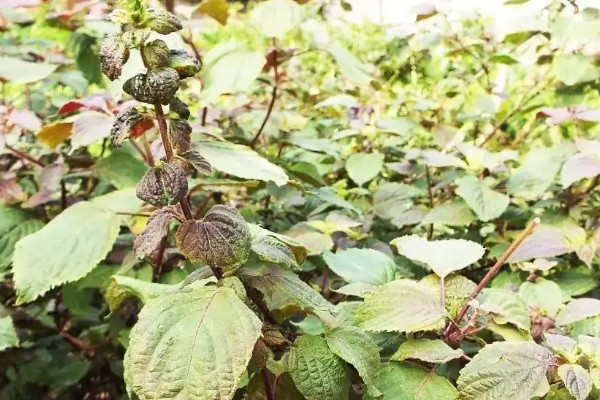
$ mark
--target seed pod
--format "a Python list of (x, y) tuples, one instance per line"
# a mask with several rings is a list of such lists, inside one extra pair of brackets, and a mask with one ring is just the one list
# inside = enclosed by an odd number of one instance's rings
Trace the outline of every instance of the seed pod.
[(119, 77), (122, 71), (122, 67), (129, 57), (129, 50), (123, 41), (120, 34), (113, 34), (106, 37), (102, 40), (99, 53), (99, 57), (102, 70), (109, 79), (113, 80)]
[(182, 29), (182, 24), (176, 16), (169, 12), (164, 10), (158, 9), (148, 9), (146, 13), (147, 27), (161, 34), (166, 35), (178, 31)]
[(156, 104), (158, 98), (159, 92), (151, 90), (147, 83), (147, 78), (146, 74), (138, 74), (133, 77), (129, 79), (124, 83), (123, 88), (124, 91), (135, 99), (141, 102), (152, 104)]
[(148, 72), (147, 79), (147, 85), (150, 91), (156, 96), (156, 100), (162, 104), (167, 105), (171, 100), (173, 98), (179, 87), (179, 77), (175, 69), (166, 67), (168, 68), (153, 69)]
[(199, 60), (194, 56), (190, 54), (184, 50), (172, 49), (170, 51), (169, 66), (176, 69), (181, 79), (192, 77), (196, 75), (200, 71), (201, 67)]
[(192, 129), (189, 123), (182, 119), (170, 119), (169, 135), (171, 144), (176, 149), (177, 153), (181, 154), (187, 152), (191, 147), (191, 133)]
[(161, 40), (158, 39), (147, 43), (143, 46), (143, 56), (147, 63), (150, 68), (159, 68), (168, 66), (169, 62), (169, 49), (167, 45)]
[(157, 207), (176, 204), (182, 200), (187, 193), (188, 187), (185, 170), (177, 165), (166, 163), (162, 163), (148, 170), (136, 188), (136, 194), (139, 199)]
[(173, 97), (173, 98), (169, 104), (169, 108), (171, 112), (172, 111), (176, 113), (182, 118), (187, 120), (190, 116), (190, 112), (189, 109), (185, 103), (178, 98), (177, 97)]

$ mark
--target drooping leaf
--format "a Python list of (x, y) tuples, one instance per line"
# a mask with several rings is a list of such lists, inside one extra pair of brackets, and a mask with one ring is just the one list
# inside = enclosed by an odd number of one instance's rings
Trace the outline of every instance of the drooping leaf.
[(354, 366), (365, 383), (372, 389), (376, 390), (376, 381), (381, 367), (380, 362), (379, 349), (371, 337), (363, 331), (355, 327), (340, 327), (326, 334), (325, 339), (331, 351), (340, 358)]
[(346, 162), (346, 169), (350, 178), (357, 184), (360, 186), (374, 178), (379, 174), (383, 166), (384, 155), (380, 153), (352, 153)]
[(574, 396), (576, 400), (586, 400), (592, 388), (592, 380), (588, 371), (578, 364), (563, 364), (558, 367), (558, 374), (568, 390)]
[(170, 285), (146, 281), (126, 276), (114, 275), (104, 295), (106, 301), (111, 311), (117, 310), (119, 306), (126, 298), (134, 296), (138, 298), (144, 304), (155, 298), (167, 293), (174, 292), (181, 285)]
[(45, 225), (39, 220), (29, 220), (19, 224), (11, 230), (4, 234), (0, 235), (0, 276), (7, 271), (11, 263), (16, 243), (23, 238), (40, 230)]
[(546, 376), (547, 371), (554, 365), (555, 361), (553, 354), (547, 349), (533, 342), (497, 342), (487, 345), (477, 353), (470, 363), (465, 366), (460, 372), (460, 376), (457, 381), (460, 398), (466, 400), (496, 400), (508, 398), (519, 400), (528, 400), (536, 396), (543, 396), (547, 393), (549, 386)]
[(503, 324), (510, 323), (521, 329), (530, 330), (531, 324), (526, 304), (521, 300), (517, 294), (506, 289), (492, 288), (485, 288), (480, 294), (477, 299), (479, 300), (481, 309), (490, 313), (497, 324)]
[(24, 61), (18, 58), (6, 57), (2, 56), (0, 59), (0, 78), (8, 81), (14, 83), (24, 84), (36, 82), (44, 79), (48, 77), (57, 69), (58, 65), (54, 64), (40, 63)]
[(405, 236), (394, 239), (391, 244), (397, 247), (400, 254), (406, 257), (426, 264), (437, 274), (441, 277), (445, 277), (452, 272), (462, 269), (480, 260), (486, 250), (476, 242), (460, 239), (452, 239), (429, 241), (416, 235), (410, 236)]
[(386, 183), (379, 187), (375, 193), (373, 199), (373, 208), (375, 212), (379, 217), (389, 219), (395, 218), (412, 206), (413, 204), (412, 198), (420, 196), (424, 194), (422, 190), (410, 185), (392, 182), (393, 183)]
[(432, 210), (427, 213), (421, 221), (421, 224), (425, 225), (430, 224), (440, 224), (454, 226), (467, 226), (475, 220), (475, 216), (467, 204), (463, 201), (460, 200), (435, 206)]
[(0, 316), (0, 352), (8, 348), (15, 347), (19, 346), (19, 339), (15, 330), (12, 319), (9, 315), (4, 316)]
[(578, 298), (570, 301), (558, 314), (556, 318), (556, 323), (559, 325), (568, 325), (600, 314), (600, 300), (593, 298)]
[(246, 146), (239, 145), (226, 142), (216, 142), (200, 141), (195, 144), (196, 148), (208, 161), (212, 166), (215, 169), (240, 178), (251, 179), (257, 179), (263, 181), (272, 181), (280, 186), (288, 182), (288, 177), (284, 171), (278, 166), (271, 163)]
[(307, 400), (320, 400), (324, 399), (339, 400), (345, 400), (349, 399), (350, 379), (347, 368), (343, 360), (333, 353), (329, 348), (325, 340), (321, 337), (304, 335), (297, 339), (288, 354), (287, 364), (289, 372), (297, 388)]
[(244, 220), (235, 209), (224, 205), (217, 205), (212, 208), (201, 221), (189, 220), (181, 224), (176, 233), (176, 243), (182, 254), (193, 262), (203, 262), (211, 266), (219, 268), (228, 273), (233, 271), (237, 267), (246, 262), (250, 251), (251, 239), (249, 228)]
[(592, 290), (597, 287), (597, 283), (593, 277), (590, 269), (582, 265), (568, 270), (561, 271), (552, 275), (552, 280), (558, 284), (565, 298), (572, 296), (580, 296)]
[(170, 221), (174, 218), (182, 219), (175, 207), (171, 206), (167, 206), (156, 210), (148, 220), (142, 232), (135, 240), (133, 248), (138, 258), (144, 258), (150, 255), (156, 249), (163, 238), (167, 235)]
[[(383, 399), (406, 400), (414, 400), (419, 399), (426, 400), (456, 400), (458, 397), (458, 393), (455, 387), (445, 378), (436, 374), (434, 370), (429, 371), (419, 366), (409, 364), (394, 362), (390, 362), (383, 367), (376, 382), (377, 387), (383, 395)], [(366, 396), (366, 400), (372, 400), (376, 398), (375, 396)]]
[(378, 288), (366, 296), (364, 302), (357, 308), (353, 322), (358, 326), (369, 331), (386, 332), (409, 332), (435, 330), (440, 329), (444, 323), (444, 313), (438, 299), (428, 287), (413, 281), (403, 279), (390, 282)]
[(508, 262), (515, 262), (522, 261), (534, 258), (545, 258), (558, 256), (573, 251), (567, 237), (565, 230), (560, 227), (546, 226), (541, 225), (531, 235), (527, 237), (508, 259)]
[(299, 25), (304, 15), (302, 7), (292, 0), (268, 0), (257, 5), (250, 14), (250, 22), (264, 35), (268, 37), (282, 38), (285, 33)]
[(232, 289), (212, 286), (202, 286), (186, 291), (163, 295), (145, 305), (130, 335), (130, 344), (125, 357), (125, 375), (130, 388), (143, 400), (159, 398), (166, 399), (185, 399), (228, 400), (232, 399), (252, 354), (255, 343), (261, 334), (261, 322), (247, 306), (240, 300)]
[(360, 282), (364, 282), (376, 285), (381, 285), (390, 282), (395, 278), (396, 268), (394, 261), (380, 251), (369, 249), (364, 249), (352, 248), (334, 253), (328, 252), (324, 253), (323, 258), (329, 268), (342, 277), (349, 283)]
[(464, 353), (461, 349), (453, 349), (440, 339), (410, 339), (402, 344), (394, 355), (391, 356), (390, 360), (397, 361), (403, 361), (407, 359), (416, 359), (431, 363), (445, 363), (454, 359), (460, 358)]
[(17, 303), (20, 304), (32, 301), (52, 288), (62, 284), (80, 279), (93, 269), (108, 253), (117, 237), (120, 223), (119, 217), (113, 213), (90, 202), (84, 201), (69, 207), (37, 232), (23, 238), (16, 244), (13, 259), (13, 267), (15, 286), (17, 290)]
[(505, 211), (508, 206), (510, 201), (509, 197), (492, 189), (475, 177), (469, 176), (457, 180), (458, 187), (456, 193), (465, 200), (469, 207), (473, 210), (480, 220), (487, 221), (497, 218)]

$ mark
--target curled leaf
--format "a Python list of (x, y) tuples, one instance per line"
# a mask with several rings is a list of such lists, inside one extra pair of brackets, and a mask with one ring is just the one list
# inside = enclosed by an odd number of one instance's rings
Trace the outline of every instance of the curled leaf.
[(170, 52), (170, 57), (168, 62), (169, 66), (175, 69), (178, 73), (180, 78), (183, 79), (195, 76), (201, 69), (201, 65), (199, 61), (195, 56), (188, 53), (187, 51), (178, 49), (171, 49)]
[(165, 67), (169, 65), (169, 49), (165, 42), (159, 39), (146, 43), (143, 47), (142, 51), (143, 57), (146, 61), (149, 66), (155, 68), (160, 68)]
[(183, 219), (179, 214), (175, 207), (162, 207), (153, 213), (151, 217), (148, 220), (142, 232), (135, 240), (133, 248), (138, 258), (143, 258), (149, 256), (158, 246), (161, 241), (168, 233), (169, 223), (172, 218)]
[(178, 31), (182, 29), (182, 25), (178, 18), (173, 14), (165, 10), (157, 9), (148, 9), (146, 13), (147, 21), (146, 26), (151, 29), (161, 34), (166, 35)]
[(189, 123), (182, 119), (170, 119), (169, 122), (169, 135), (170, 141), (172, 145), (178, 153), (184, 153), (190, 150), (191, 146), (191, 135), (192, 129)]
[(160, 103), (165, 105), (169, 103), (178, 89), (179, 85), (179, 77), (176, 70), (172, 68), (159, 68), (150, 70), (147, 74), (138, 74), (127, 80), (123, 86), (123, 90), (137, 100), (141, 102), (152, 104)]
[(199, 173), (207, 176), (212, 173), (212, 168), (210, 164), (198, 151), (194, 150), (190, 150), (180, 155), (180, 157), (184, 159), (196, 169)]
[(190, 112), (188, 106), (182, 101), (178, 98), (177, 97), (173, 97), (173, 98), (169, 104), (169, 109), (174, 112), (178, 114), (180, 118), (188, 120), (190, 116)]
[(125, 64), (129, 57), (129, 50), (126, 44), (122, 39), (120, 34), (107, 35), (103, 40), (102, 40), (99, 53), (100, 64), (103, 72), (109, 79), (114, 80), (118, 78), (121, 74), (123, 65)]
[(179, 228), (176, 234), (176, 243), (182, 254), (193, 262), (203, 262), (211, 266), (223, 268), (221, 269), (236, 267), (246, 262), (249, 254), (251, 241), (249, 228), (244, 220), (235, 209), (224, 205), (216, 205), (208, 212), (202, 221), (190, 220), (183, 223)]
[(137, 187), (136, 192), (137, 197), (142, 200), (157, 207), (168, 205), (173, 205), (181, 201), (187, 193), (188, 187), (186, 173), (184, 169), (174, 164), (163, 163), (148, 170)]
[(146, 114), (143, 111), (140, 107), (134, 106), (125, 109), (118, 114), (111, 128), (111, 141), (114, 146), (120, 147), (124, 141), (129, 137), (137, 137), (154, 126), (153, 120)]

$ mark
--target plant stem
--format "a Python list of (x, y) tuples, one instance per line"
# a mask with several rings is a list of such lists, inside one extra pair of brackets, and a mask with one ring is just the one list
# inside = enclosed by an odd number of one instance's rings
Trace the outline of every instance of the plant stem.
[(533, 231), (538, 226), (540, 222), (539, 218), (535, 218), (525, 229), (502, 255), (479, 283), (466, 301), (463, 307), (454, 321), (456, 323), (448, 325), (444, 333), (444, 338), (448, 338), (448, 336), (454, 332), (455, 328), (460, 322), (465, 315), (469, 307), (469, 302), (477, 297), (478, 295), (499, 271), (506, 261), (522, 243)]
[(265, 389), (265, 392), (268, 400), (274, 400), (275, 398), (273, 391), (273, 388), (270, 382), (268, 371), (264, 367), (261, 372), (262, 373), (263, 381)]
[[(258, 131), (250, 143), (250, 147), (254, 148), (267, 123), (269, 119), (276, 100), (278, 85), (279, 76), (278, 71), (278, 58), (277, 47), (275, 47), (273, 53), (274, 84), (273, 87), (270, 102), (268, 106), (267, 112)], [(273, 39), (274, 46), (276, 43), (275, 39)]]
[[(429, 204), (430, 209), (433, 209), (434, 205), (433, 195), (432, 191), (431, 182), (431, 176), (429, 166), (426, 165), (425, 167), (427, 183), (427, 189)], [(433, 223), (429, 225), (428, 232), (428, 239), (431, 240), (433, 236)]]
[(12, 152), (19, 158), (30, 162), (39, 167), (43, 168), (44, 166), (42, 163), (29, 155), (20, 151), (5, 143), (5, 147)]

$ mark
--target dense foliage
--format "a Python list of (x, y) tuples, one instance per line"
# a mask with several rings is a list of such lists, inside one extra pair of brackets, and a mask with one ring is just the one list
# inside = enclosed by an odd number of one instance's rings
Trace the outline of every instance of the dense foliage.
[[(577, 8), (576, 1), (552, 1), (536, 16), (512, 21), (510, 29), (494, 29), (489, 19), (475, 16), (457, 19), (427, 4), (417, 9), (414, 24), (398, 27), (352, 24), (331, 15), (329, 1), (270, 0), (243, 5), (211, 0), (194, 5), (134, 0), (111, 2), (44, 2), (11, 0), (0, 7), (0, 83), (2, 87), (0, 161), (0, 399), (105, 399), (268, 400), (421, 399), (425, 400), (600, 399), (600, 94), (600, 10)], [(510, 1), (507, 6), (516, 9), (528, 0)]]

